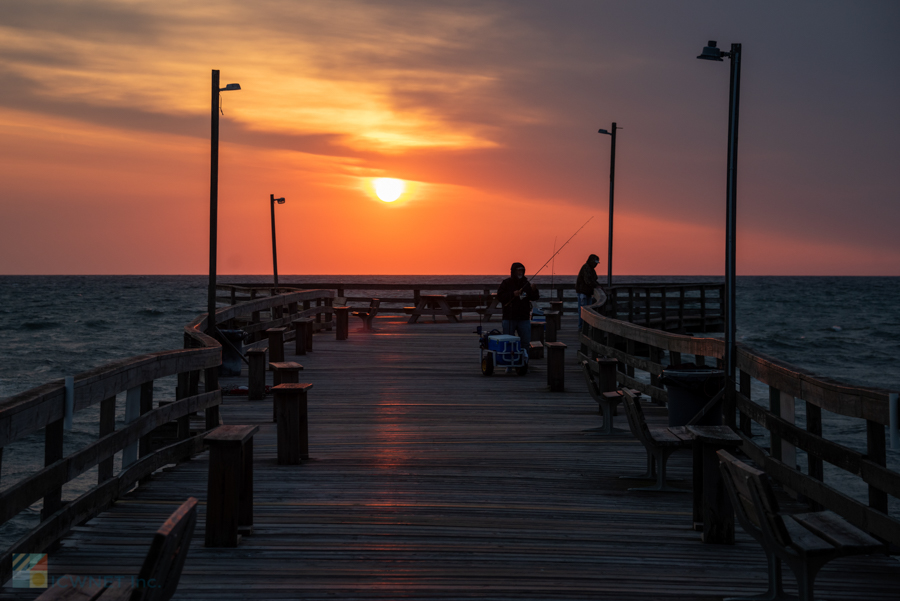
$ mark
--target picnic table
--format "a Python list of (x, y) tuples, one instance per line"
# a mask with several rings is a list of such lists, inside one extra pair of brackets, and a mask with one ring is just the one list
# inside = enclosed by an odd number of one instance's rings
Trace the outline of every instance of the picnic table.
[(499, 313), (501, 308), (495, 294), (483, 295), (473, 295), (423, 294), (418, 297), (417, 304), (413, 307), (405, 307), (406, 312), (410, 314), (409, 323), (416, 323), (419, 317), (425, 315), (447, 317), (449, 321), (458, 322), (461, 314), (468, 311), (484, 315), (487, 321), (495, 313)]

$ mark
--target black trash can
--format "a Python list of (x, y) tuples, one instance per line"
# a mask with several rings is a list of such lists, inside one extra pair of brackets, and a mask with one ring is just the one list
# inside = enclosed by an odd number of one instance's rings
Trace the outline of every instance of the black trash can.
[[(668, 393), (669, 426), (682, 426), (687, 424), (723, 387), (725, 383), (725, 371), (686, 365), (670, 367), (664, 370), (660, 382), (665, 385)], [(705, 415), (696, 425), (722, 425), (722, 411), (720, 404)]]
[(240, 376), (242, 367), (243, 341), (248, 334), (242, 330), (219, 330), (228, 342), (222, 342), (223, 352), (223, 361), (219, 371), (220, 376)]

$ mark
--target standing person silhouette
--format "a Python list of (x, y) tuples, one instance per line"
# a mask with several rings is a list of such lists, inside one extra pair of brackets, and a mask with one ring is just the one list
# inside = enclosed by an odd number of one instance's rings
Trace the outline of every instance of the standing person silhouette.
[(523, 346), (529, 344), (531, 339), (531, 301), (539, 298), (540, 294), (536, 286), (528, 281), (525, 277), (525, 268), (523, 264), (516, 262), (511, 265), (511, 276), (503, 280), (497, 291), (497, 298), (503, 308), (502, 317), (502, 326), (503, 334), (512, 335), (518, 335)]
[(582, 328), (581, 308), (590, 303), (593, 292), (598, 285), (598, 277), (595, 268), (599, 263), (599, 257), (592, 253), (580, 270), (576, 280), (576, 291), (578, 299), (578, 313), (579, 317), (578, 326), (579, 333)]

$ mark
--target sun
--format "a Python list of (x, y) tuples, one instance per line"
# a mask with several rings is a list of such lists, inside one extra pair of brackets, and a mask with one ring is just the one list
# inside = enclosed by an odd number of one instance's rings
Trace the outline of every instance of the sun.
[(401, 196), (405, 190), (406, 184), (403, 180), (391, 178), (379, 178), (373, 180), (373, 184), (377, 197), (384, 202), (393, 202)]

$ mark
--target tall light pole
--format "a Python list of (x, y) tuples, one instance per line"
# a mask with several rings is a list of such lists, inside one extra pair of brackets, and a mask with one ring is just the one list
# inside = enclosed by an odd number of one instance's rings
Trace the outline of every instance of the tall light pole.
[(608, 287), (612, 287), (612, 268), (613, 246), (613, 225), (614, 203), (615, 162), (616, 146), (616, 131), (623, 128), (618, 127), (614, 121), (610, 130), (600, 129), (597, 133), (611, 135), (610, 181), (609, 202), (609, 223), (608, 246), (608, 280), (607, 278)]
[(723, 57), (729, 57), (731, 61), (728, 139), (726, 211), (726, 256), (725, 277), (726, 281), (725, 298), (725, 344), (726, 348), (725, 365), (729, 389), (734, 391), (736, 365), (735, 354), (736, 316), (735, 305), (736, 231), (736, 190), (737, 172), (741, 53), (741, 44), (731, 44), (731, 52), (723, 52), (717, 48), (717, 41), (710, 41), (697, 58), (721, 62)]
[(218, 186), (218, 153), (219, 131), (219, 97), (221, 91), (241, 90), (240, 85), (236, 83), (228, 84), (225, 88), (220, 88), (220, 77), (219, 70), (212, 70), (211, 101), (211, 153), (210, 186), (210, 232), (208, 304), (207, 334), (214, 337), (216, 336), (215, 312), (216, 308), (216, 267), (217, 245), (217, 208)]
[(271, 216), (272, 240), (273, 261), (274, 281), (274, 285), (277, 290), (278, 286), (277, 254), (276, 238), (275, 219), (274, 207), (276, 203), (281, 204), (285, 204), (285, 198), (275, 198), (274, 194), (270, 194)]

